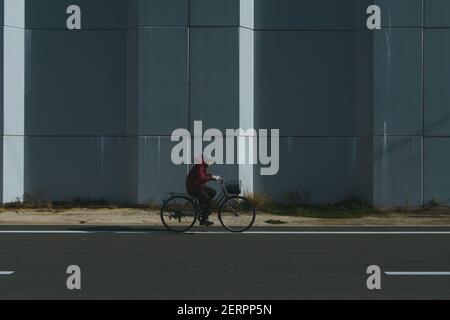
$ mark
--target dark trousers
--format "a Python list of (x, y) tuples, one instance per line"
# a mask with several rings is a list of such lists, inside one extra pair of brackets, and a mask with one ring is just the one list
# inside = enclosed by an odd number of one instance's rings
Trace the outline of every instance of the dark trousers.
[(214, 204), (213, 200), (216, 195), (216, 191), (214, 189), (207, 187), (203, 187), (202, 189), (197, 192), (196, 192), (191, 195), (199, 199), (199, 203), (201, 208), (203, 212), (203, 214), (202, 218), (204, 219), (208, 219), (212, 212), (213, 204)]

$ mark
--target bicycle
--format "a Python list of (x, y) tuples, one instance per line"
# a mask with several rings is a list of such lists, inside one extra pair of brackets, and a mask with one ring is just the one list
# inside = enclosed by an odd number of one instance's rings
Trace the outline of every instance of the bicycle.
[[(218, 195), (214, 201), (215, 205), (218, 209), (218, 218), (222, 226), (230, 232), (239, 233), (249, 230), (254, 224), (256, 217), (256, 211), (249, 199), (241, 196), (241, 181), (232, 181), (225, 183), (222, 179), (219, 181), (222, 192)], [(170, 197), (162, 205), (160, 214), (162, 222), (168, 230), (180, 233), (186, 232), (191, 229), (200, 218), (202, 214), (202, 210), (199, 203), (199, 200), (187, 194), (169, 193)]]

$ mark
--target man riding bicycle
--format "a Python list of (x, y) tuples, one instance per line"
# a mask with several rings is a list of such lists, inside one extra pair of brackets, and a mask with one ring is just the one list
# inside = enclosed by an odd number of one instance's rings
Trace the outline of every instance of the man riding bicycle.
[(212, 226), (213, 222), (209, 221), (209, 216), (211, 215), (213, 206), (213, 200), (216, 195), (216, 191), (213, 189), (206, 186), (206, 183), (213, 181), (217, 181), (222, 180), (220, 176), (211, 175), (208, 171), (209, 166), (213, 164), (214, 162), (203, 157), (200, 164), (195, 164), (191, 170), (186, 180), (186, 184), (187, 192), (192, 196), (198, 199), (200, 206), (202, 210), (202, 214), (200, 220), (200, 225), (205, 226)]

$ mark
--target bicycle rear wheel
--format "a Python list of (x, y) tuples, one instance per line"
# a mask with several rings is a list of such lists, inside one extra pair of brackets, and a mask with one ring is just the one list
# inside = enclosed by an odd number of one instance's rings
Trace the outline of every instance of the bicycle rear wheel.
[(256, 217), (256, 211), (254, 207), (249, 200), (243, 197), (237, 196), (232, 196), (225, 201), (220, 208), (218, 217), (223, 227), (229, 231), (238, 233), (246, 231), (252, 227), (255, 221)]
[(192, 200), (186, 197), (175, 196), (165, 201), (162, 207), (160, 215), (162, 222), (167, 229), (171, 231), (180, 233), (185, 232), (192, 228), (196, 222), (197, 218), (197, 214), (196, 210), (195, 205)]

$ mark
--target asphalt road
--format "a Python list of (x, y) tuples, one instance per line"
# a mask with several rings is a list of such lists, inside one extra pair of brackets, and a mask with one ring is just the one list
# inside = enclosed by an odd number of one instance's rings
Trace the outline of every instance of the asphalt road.
[[(348, 228), (344, 227), (326, 228), (298, 228), (254, 229), (255, 233), (241, 234), (230, 234), (218, 229), (208, 229), (209, 233), (176, 234), (168, 233), (158, 228), (56, 227), (40, 227), (10, 226), (0, 228), (0, 299), (287, 299), (450, 299), (450, 274), (436, 275), (386, 275), (385, 272), (450, 272), (450, 227), (408, 228)], [(366, 271), (369, 265), (379, 265), (383, 271), (381, 291), (368, 291), (366, 284), (367, 276)], [(81, 290), (69, 291), (66, 286), (66, 268), (71, 265), (78, 265), (81, 269)]]

